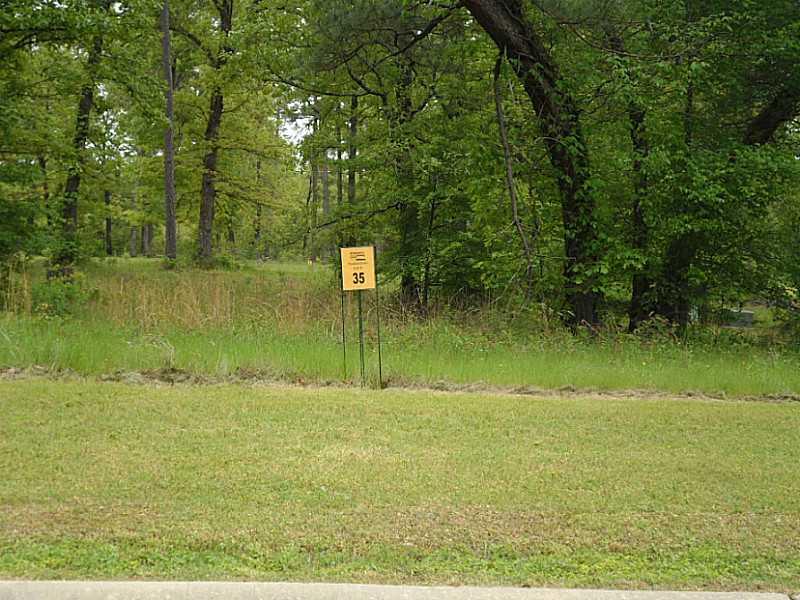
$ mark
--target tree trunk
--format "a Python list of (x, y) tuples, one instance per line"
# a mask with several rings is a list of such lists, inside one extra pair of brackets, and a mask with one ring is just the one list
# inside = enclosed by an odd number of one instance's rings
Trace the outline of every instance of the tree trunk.
[(336, 195), (337, 207), (341, 207), (343, 200), (343, 180), (342, 157), (342, 141), (341, 128), (337, 126), (337, 140), (336, 163), (337, 185), (337, 193)]
[(162, 37), (162, 65), (166, 84), (165, 93), (167, 126), (164, 133), (164, 178), (165, 200), (165, 255), (167, 259), (173, 260), (177, 258), (176, 186), (175, 181), (174, 156), (174, 92), (169, 24), (170, 20), (169, 0), (163, 0), (163, 4), (160, 22)]
[[(129, 234), (129, 253), (130, 257), (136, 257), (139, 252), (139, 235), (140, 227), (132, 223), (131, 222)], [(133, 214), (137, 213), (137, 192), (135, 188), (131, 195), (130, 208)]]
[(215, 184), (218, 158), (218, 140), (224, 101), (222, 91), (217, 88), (212, 94), (209, 117), (204, 138), (209, 147), (203, 159), (203, 166), (199, 228), (199, 258), (203, 261), (209, 261), (213, 254), (213, 227), (215, 214), (216, 192)]
[(744, 138), (744, 143), (752, 146), (766, 144), (772, 139), (778, 129), (796, 117), (800, 111), (800, 86), (791, 87), (787, 86), (779, 91), (777, 95), (770, 101), (748, 125)]
[(667, 249), (665, 259), (665, 265), (659, 281), (657, 313), (683, 329), (688, 325), (691, 307), (691, 293), (689, 277), (689, 271), (702, 242), (696, 234), (684, 234), (671, 241)]
[(422, 249), (420, 231), (419, 217), (417, 204), (412, 201), (403, 203), (400, 209), (400, 216), (399, 225), (401, 234), (400, 243), (401, 289), (401, 300), (403, 305), (423, 314), (421, 288), (416, 273), (418, 263), (414, 260)]
[(423, 273), (422, 294), (422, 311), (425, 316), (429, 315), (430, 305), (431, 270), (432, 256), (433, 252), (432, 245), (433, 231), (436, 215), (437, 203), (435, 197), (430, 200), (428, 216), (427, 239), (427, 250)]
[(77, 111), (75, 133), (73, 140), (72, 148), (75, 154), (75, 159), (68, 169), (68, 175), (65, 183), (62, 210), (62, 244), (55, 262), (62, 265), (72, 265), (78, 257), (78, 197), (82, 173), (85, 162), (85, 151), (88, 139), (91, 112), (94, 102), (94, 92), (96, 72), (101, 58), (103, 43), (103, 38), (99, 35), (94, 35), (86, 65), (88, 81), (82, 87)]
[[(329, 220), (331, 211), (330, 194), (330, 167), (326, 153), (323, 157), (321, 172), (322, 194), (322, 213), (326, 222)], [(336, 249), (329, 244), (325, 244), (327, 245), (322, 249), (324, 257), (334, 256), (335, 250)]]
[(52, 220), (50, 204), (50, 197), (48, 177), (47, 166), (47, 160), (45, 156), (40, 154), (37, 157), (38, 164), (42, 175), (42, 197), (43, 207), (46, 217), (46, 221), (49, 229), (52, 223)]
[[(207, 149), (203, 162), (204, 169), (202, 177), (200, 215), (199, 222), (199, 240), (198, 257), (201, 262), (209, 263), (213, 255), (214, 223), (216, 204), (216, 179), (219, 149), (219, 134), (224, 107), (224, 98), (222, 88), (218, 86), (212, 91), (208, 119), (204, 137)], [(232, 28), (233, 10), (233, 0), (218, 0), (215, 4), (220, 15), (219, 28), (224, 38), (219, 53), (211, 66), (218, 74), (227, 62), (227, 57), (233, 50), (227, 46), (227, 40)]]
[(138, 241), (139, 228), (136, 226), (130, 226), (129, 249), (129, 253), (130, 257), (137, 257), (138, 253), (139, 246)]
[(400, 242), (398, 251), (401, 274), (401, 300), (403, 305), (419, 313), (424, 315), (422, 287), (419, 278), (419, 274), (424, 263), (423, 253), (425, 248), (418, 204), (414, 201), (413, 192), (415, 178), (412, 151), (412, 143), (404, 130), (413, 117), (412, 90), (414, 79), (414, 71), (407, 59), (401, 56), (399, 61), (400, 77), (395, 87), (396, 108), (390, 111), (390, 137), (395, 147), (394, 168), (398, 191), (402, 200), (400, 204), (399, 226)]
[(646, 138), (645, 119), (645, 111), (631, 100), (628, 107), (630, 134), (634, 152), (634, 199), (632, 209), (632, 237), (633, 247), (644, 257), (644, 264), (632, 275), (632, 290), (629, 308), (629, 332), (635, 331), (640, 323), (648, 319), (654, 309), (652, 296), (655, 284), (649, 272), (649, 267), (647, 258), (649, 233), (645, 219), (643, 205), (649, 186), (648, 180), (642, 164), (649, 155), (649, 145)]
[(145, 223), (145, 230), (147, 234), (147, 243), (144, 252), (146, 256), (150, 257), (154, 256), (153, 244), (155, 227), (153, 223)]
[[(643, 257), (644, 263), (633, 272), (632, 279), (632, 290), (628, 313), (629, 319), (628, 332), (633, 333), (642, 322), (646, 321), (656, 309), (653, 296), (656, 283), (650, 273), (648, 254), (649, 231), (644, 216), (644, 204), (649, 188), (649, 182), (644, 165), (650, 154), (650, 147), (647, 139), (646, 122), (646, 111), (634, 98), (627, 102), (628, 126), (633, 152), (634, 192), (632, 208), (632, 246)], [(610, 47), (621, 55), (626, 51), (623, 40), (618, 33), (609, 30), (608, 37)]]
[[(254, 226), (254, 232), (253, 245), (256, 259), (261, 258), (261, 246), (262, 210), (262, 203), (259, 201), (256, 202), (256, 218)], [(260, 189), (261, 175), (261, 159), (256, 159), (256, 187)]]
[(357, 157), (358, 150), (357, 146), (358, 126), (359, 123), (358, 114), (359, 101), (357, 96), (351, 96), (351, 111), (349, 121), (348, 160), (348, 204), (353, 205), (356, 201), (356, 170), (355, 161)]
[(320, 177), (319, 172), (318, 158), (315, 154), (311, 159), (311, 168), (308, 210), (309, 236), (309, 257), (312, 262), (316, 262), (318, 250), (316, 239), (317, 215), (319, 203), (319, 181)]
[(321, 173), (322, 187), (322, 211), (324, 216), (329, 217), (331, 208), (330, 199), (330, 187), (329, 183), (330, 167), (326, 157), (323, 158)]
[(306, 212), (306, 225), (307, 223), (306, 231), (303, 237), (303, 243), (302, 248), (304, 255), (311, 245), (312, 227), (311, 229), (310, 212), (312, 203), (313, 185), (313, 175), (310, 175), (309, 178), (308, 193), (307, 193), (305, 210)]
[(564, 274), (567, 301), (572, 314), (566, 320), (572, 327), (583, 323), (594, 324), (599, 322), (598, 311), (601, 295), (595, 288), (597, 282), (590, 274), (600, 257), (599, 240), (596, 232), (595, 201), (591, 188), (589, 157), (579, 118), (580, 112), (563, 79), (551, 55), (536, 32), (532, 29), (521, 0), (464, 0), (464, 4), (476, 20), (487, 32), (508, 60), (522, 84), (539, 118), (540, 126), (551, 163), (555, 170), (561, 198), (566, 260)]
[(105, 227), (105, 233), (104, 237), (105, 241), (105, 250), (107, 256), (113, 256), (112, 225), (112, 218), (110, 212), (112, 193), (109, 189), (104, 192), (104, 203), (106, 208)]
[(259, 201), (256, 204), (256, 220), (254, 228), (254, 235), (253, 244), (255, 252), (255, 257), (260, 259), (261, 255), (261, 237), (262, 205)]

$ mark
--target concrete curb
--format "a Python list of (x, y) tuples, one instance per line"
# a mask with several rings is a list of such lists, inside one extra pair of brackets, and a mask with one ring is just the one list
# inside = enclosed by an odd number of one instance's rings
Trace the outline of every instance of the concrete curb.
[(773, 593), (725, 592), (618, 591), (606, 590), (455, 587), (390, 586), (374, 585), (234, 582), (122, 582), (34, 581), (0, 581), (0, 600), (256, 600), (588, 600), (787, 600), (788, 595)]

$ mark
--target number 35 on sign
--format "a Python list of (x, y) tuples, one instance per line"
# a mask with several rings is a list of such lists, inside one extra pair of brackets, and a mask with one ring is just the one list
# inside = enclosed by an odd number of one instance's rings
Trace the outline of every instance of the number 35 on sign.
[(340, 248), (341, 253), (343, 286), (343, 291), (354, 291), (371, 289), (375, 289), (376, 285), (374, 250), (373, 246), (362, 247)]

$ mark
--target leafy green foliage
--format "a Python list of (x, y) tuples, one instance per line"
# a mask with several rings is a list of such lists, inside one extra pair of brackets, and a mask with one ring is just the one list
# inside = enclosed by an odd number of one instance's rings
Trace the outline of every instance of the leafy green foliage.
[[(680, 313), (704, 314), (712, 306), (762, 298), (780, 307), (788, 319), (796, 313), (798, 184), (797, 119), (800, 91), (800, 14), (796, 2), (711, 1), (687, 9), (684, 1), (614, 0), (592, 3), (556, 0), (525, 4), (528, 23), (547, 47), (559, 72), (554, 88), (574, 98), (583, 142), (576, 133), (549, 140), (511, 64), (503, 61), (499, 80), (512, 164), (505, 165), (492, 96), (496, 46), (464, 9), (398, 0), (296, 0), (276, 6), (243, 0), (232, 3), (234, 27), (227, 38), (217, 30), (218, 11), (210, 3), (171, 2), (179, 247), (184, 260), (195, 255), (210, 96), (220, 89), (226, 104), (218, 139), (214, 247), (219, 256), (258, 258), (286, 256), (335, 262), (335, 247), (347, 243), (376, 243), (386, 281), (421, 314), (434, 312), (437, 304), (470, 305), (501, 300), (510, 308), (534, 300), (565, 316), (570, 312), (565, 275), (606, 299), (602, 310), (608, 325), (624, 322), (632, 297), (632, 280), (644, 277), (647, 315), (680, 323)], [(17, 250), (58, 257), (66, 239), (80, 256), (161, 254), (163, 212), (164, 83), (160, 73), (159, 2), (132, 0), (112, 5), (94, 1), (55, 8), (48, 2), (12, 2), (2, 16), (0, 91), (0, 261)], [(559, 186), (575, 180), (549, 160), (553, 142), (567, 149), (566, 156), (587, 155), (590, 175), (582, 189), (597, 209), (580, 224), (597, 233), (591, 260), (575, 266), (565, 256), (565, 207)], [(77, 239), (65, 238), (61, 211), (67, 175), (81, 174)], [(87, 84), (94, 93), (85, 149), (75, 148), (77, 105)], [(98, 35), (105, 48), (97, 65), (87, 64), (89, 50)], [(514, 222), (506, 178), (511, 169), (519, 202)]]
[(85, 274), (78, 272), (71, 272), (64, 275), (51, 277), (41, 282), (36, 283), (31, 287), (32, 309), (34, 314), (46, 317), (65, 317), (73, 315), (85, 308), (89, 300), (96, 295), (96, 291), (87, 285)]

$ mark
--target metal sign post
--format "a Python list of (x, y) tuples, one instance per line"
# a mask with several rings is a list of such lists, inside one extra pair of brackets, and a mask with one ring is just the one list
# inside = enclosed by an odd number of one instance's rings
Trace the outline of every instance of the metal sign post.
[(365, 383), (365, 372), (364, 343), (363, 313), (362, 304), (362, 290), (357, 290), (358, 321), (359, 333), (359, 343), (360, 365), (361, 383), (363, 387)]
[[(365, 347), (364, 334), (362, 290), (376, 289), (376, 313), (378, 344), (378, 379), (379, 387), (383, 388), (382, 377), (382, 365), (380, 331), (379, 302), (375, 264), (375, 249), (371, 246), (362, 246), (364, 247), (341, 248), (342, 280), (342, 334), (343, 348), (345, 344), (345, 325), (344, 292), (353, 291), (357, 293), (358, 320), (359, 326), (359, 348), (361, 384), (365, 386), (366, 378), (364, 349)], [(343, 356), (345, 363), (344, 371), (346, 380), (346, 350), (343, 349)]]
[[(376, 306), (376, 327), (378, 347), (378, 371), (379, 379), (378, 377), (379, 389), (383, 389), (382, 376), (382, 367), (381, 344), (380, 321), (380, 299), (377, 278), (376, 276), (375, 290)], [(376, 259), (377, 264), (377, 256)]]
[(347, 378), (347, 365), (346, 342), (345, 312), (345, 295), (343, 290), (341, 293), (341, 304), (342, 326), (342, 339), (343, 361), (343, 379), (346, 380)]

